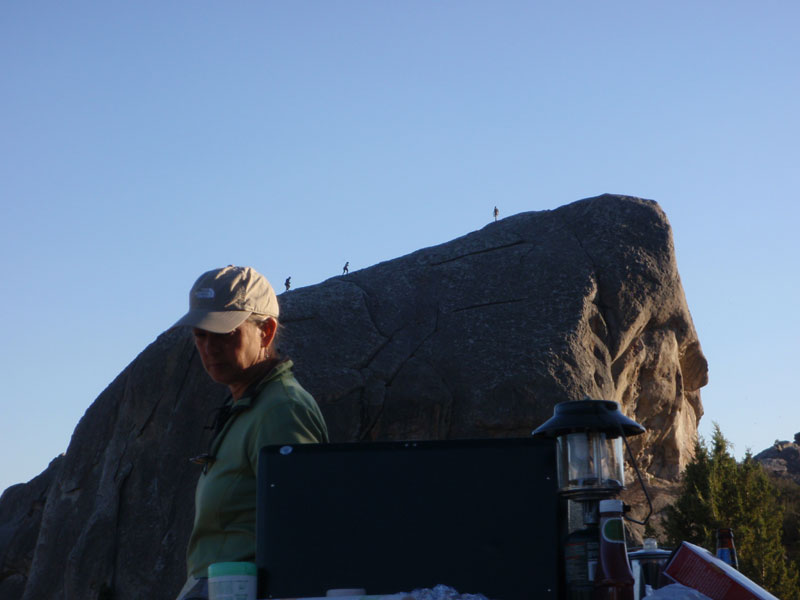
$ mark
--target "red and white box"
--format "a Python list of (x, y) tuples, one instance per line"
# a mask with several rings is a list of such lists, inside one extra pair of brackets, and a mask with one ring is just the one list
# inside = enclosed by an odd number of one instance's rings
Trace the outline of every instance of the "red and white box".
[(687, 542), (682, 542), (670, 559), (663, 573), (676, 582), (696, 590), (714, 600), (779, 600), (735, 569), (717, 558), (705, 549)]

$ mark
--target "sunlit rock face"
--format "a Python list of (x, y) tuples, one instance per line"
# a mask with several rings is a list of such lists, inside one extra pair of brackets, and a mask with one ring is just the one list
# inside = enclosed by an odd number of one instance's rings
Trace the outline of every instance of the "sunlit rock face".
[[(618, 400), (624, 412), (649, 430), (631, 441), (635, 455), (653, 483), (674, 481), (692, 455), (702, 409), (699, 390), (707, 382), (707, 367), (680, 284), (669, 223), (656, 202), (607, 194), (548, 211), (524, 213), (495, 222), (456, 240), (281, 295), (281, 352), (295, 361), (297, 377), (319, 401), (334, 441), (352, 441), (524, 436), (552, 415), (555, 403), (588, 397)], [(187, 459), (207, 450), (214, 408), (223, 402), (227, 390), (207, 380), (187, 331), (162, 333), (94, 402), (76, 428), (68, 452), (31, 483), (13, 488), (0, 499), (0, 595), (5, 600), (173, 597), (184, 580), (184, 552), (193, 516), (193, 492), (199, 471)], [(197, 274), (186, 273), (187, 289)]]
[(629, 415), (650, 430), (632, 441), (643, 465), (654, 477), (675, 478), (693, 454), (698, 421), (702, 413), (699, 390), (707, 381), (707, 365), (688, 309), (678, 273), (669, 224), (656, 202), (604, 195), (548, 211), (519, 214), (451, 242), (282, 296), (282, 316), (290, 332), (283, 347), (296, 361), (305, 383), (320, 401), (338, 438), (349, 440), (525, 435), (551, 415), (554, 403), (588, 397), (616, 400)]

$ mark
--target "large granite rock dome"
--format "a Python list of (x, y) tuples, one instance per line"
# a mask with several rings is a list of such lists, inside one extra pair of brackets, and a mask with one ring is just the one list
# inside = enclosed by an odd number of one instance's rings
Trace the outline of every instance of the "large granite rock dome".
[[(317, 397), (335, 441), (523, 436), (551, 416), (555, 402), (593, 397), (614, 400), (649, 432), (633, 440), (633, 449), (652, 481), (674, 481), (692, 455), (702, 409), (699, 390), (707, 381), (707, 368), (678, 275), (670, 227), (662, 210), (652, 200), (606, 195), (547, 211), (524, 213), (498, 221), (456, 240), (282, 295), (282, 352), (295, 360), (297, 378)], [(78, 424), (66, 454), (30, 483), (10, 488), (0, 499), (0, 597), (10, 600), (172, 598), (184, 579), (184, 551), (192, 520), (194, 484), (199, 473), (186, 459), (205, 450), (210, 438), (205, 426), (227, 391), (206, 378), (188, 333), (168, 330), (140, 354), (95, 401)]]

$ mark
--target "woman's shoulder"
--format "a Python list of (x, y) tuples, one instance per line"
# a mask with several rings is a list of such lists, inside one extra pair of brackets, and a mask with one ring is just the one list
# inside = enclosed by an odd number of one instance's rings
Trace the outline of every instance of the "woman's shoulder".
[(294, 375), (291, 361), (287, 360), (273, 370), (272, 374), (261, 388), (255, 400), (255, 406), (262, 411), (267, 411), (282, 405), (287, 406), (301, 405), (305, 407), (317, 406), (312, 396), (297, 380)]

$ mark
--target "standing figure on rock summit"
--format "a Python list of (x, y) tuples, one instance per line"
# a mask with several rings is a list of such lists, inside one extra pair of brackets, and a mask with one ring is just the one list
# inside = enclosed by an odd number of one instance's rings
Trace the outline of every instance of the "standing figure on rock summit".
[(324, 419), (314, 399), (297, 381), (292, 372), (292, 362), (277, 355), (275, 341), (278, 326), (279, 306), (274, 290), (265, 277), (249, 267), (228, 266), (203, 273), (190, 290), (189, 312), (174, 325), (192, 328), (195, 344), (205, 370), (214, 381), (227, 385), (231, 396), (220, 410), (214, 425), (215, 435), (208, 453), (192, 460), (204, 466), (196, 487), (194, 524), (187, 548), (187, 580), (177, 600), (204, 600), (208, 598), (207, 569), (215, 562), (255, 561), (256, 482), (259, 450), (266, 445), (328, 442), (328, 433)]

